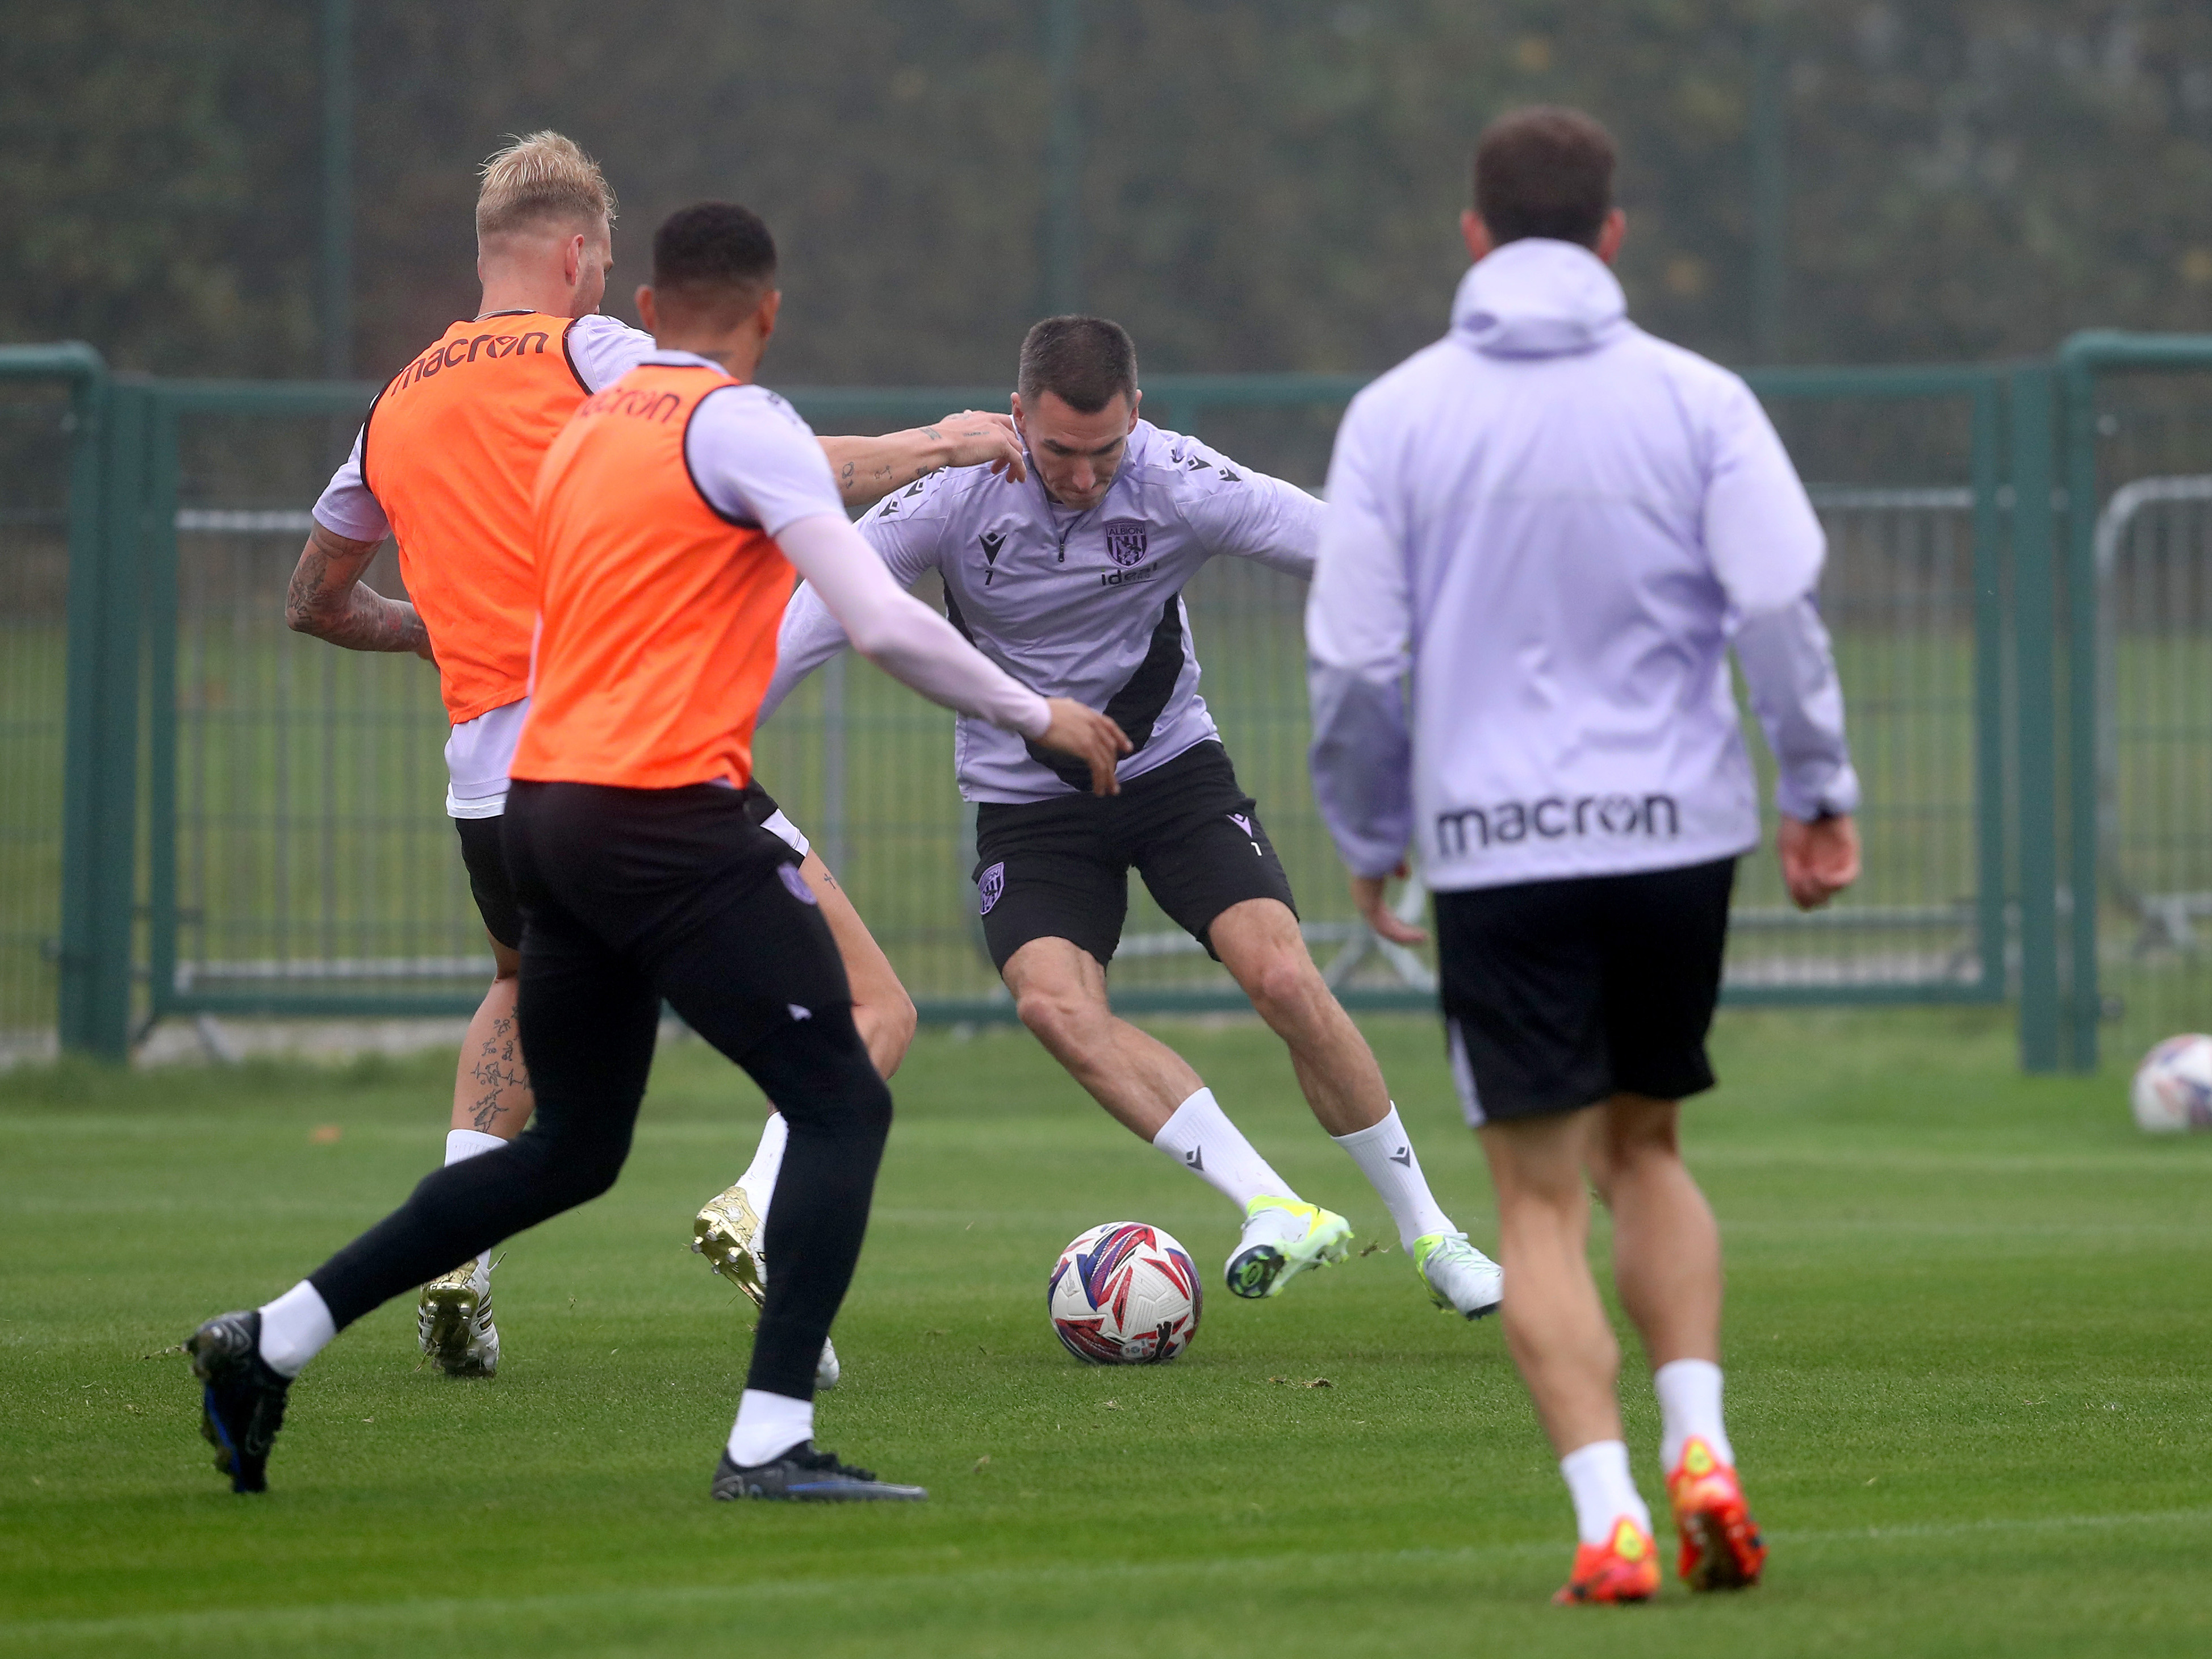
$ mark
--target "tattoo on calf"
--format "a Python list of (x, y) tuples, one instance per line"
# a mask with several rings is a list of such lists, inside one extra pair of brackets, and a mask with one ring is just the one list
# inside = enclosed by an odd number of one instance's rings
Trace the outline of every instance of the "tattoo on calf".
[(492, 1133), (494, 1125), (503, 1114), (523, 1109), (524, 1102), (514, 1097), (517, 1091), (527, 1091), (530, 1081), (520, 1060), (515, 1018), (510, 1015), (497, 1017), (468, 1073), (471, 1079), (482, 1091), (468, 1109), (478, 1132)]

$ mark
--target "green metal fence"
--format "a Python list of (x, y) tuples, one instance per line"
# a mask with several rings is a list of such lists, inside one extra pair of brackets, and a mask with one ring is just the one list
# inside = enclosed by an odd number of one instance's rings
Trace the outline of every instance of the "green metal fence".
[(2095, 896), (2068, 906), (2069, 951), (2078, 988), (2068, 1011), (2076, 1058), (2093, 1063), (2100, 1018), (2124, 1061), (2173, 1030), (2212, 1029), (2212, 338), (2136, 336), (2099, 331), (2075, 337), (2059, 353), (2057, 371), (2066, 420), (2064, 494), (2069, 504), (2064, 603), (2075, 648), (2067, 689), (2065, 745), (2077, 761), (2065, 819), (2067, 894)]
[[(2020, 1001), (2024, 1064), (2095, 1064), (2101, 946), (2129, 1009), (2188, 1024), (2197, 921), (2212, 921), (2201, 724), (2204, 609), (2165, 602), (2160, 581), (2204, 596), (2203, 546), (2212, 500), (2145, 488), (2136, 452), (2099, 434), (2115, 388), (2139, 368), (2075, 347), (2054, 367), (1774, 371), (1752, 376), (1810, 481), (1832, 544), (1824, 590), (1867, 792), (1865, 880), (1832, 910), (1808, 919), (1786, 906), (1770, 851), (1749, 860), (1741, 884), (1726, 994), (1745, 1002)], [(443, 720), (427, 664), (340, 652), (284, 630), (281, 600), (316, 495), (368, 401), (362, 386), (109, 381), (88, 352), (0, 385), (76, 386), (73, 489), (39, 498), (28, 469), (0, 457), (0, 508), (9, 535), (0, 581), (70, 542), (67, 836), (53, 779), (9, 793), (4, 1024), (35, 1018), (40, 997), (58, 994), (63, 1044), (118, 1054), (137, 1024), (180, 1014), (443, 1014), (472, 1008), (489, 964), (441, 805)], [(819, 672), (761, 736), (760, 772), (836, 866), (930, 1018), (985, 1020), (1008, 1013), (974, 927), (969, 823), (951, 783), (950, 720), (849, 658)], [(1317, 954), (1350, 1004), (1428, 1006), (1430, 965), (1357, 926), (1305, 781), (1301, 586), (1261, 568), (1218, 560), (1188, 592), (1209, 703), (1286, 860)], [(1164, 377), (1147, 386), (1146, 413), (1261, 468), (1316, 486), (1352, 376)], [(1129, 1009), (1242, 1008), (1241, 994), (1139, 891), (1113, 982)], [(8, 635), (0, 694), (0, 765), (33, 768), (60, 625), (27, 621)], [(880, 430), (1003, 398), (1000, 388), (799, 391), (793, 399), (821, 430)], [(41, 920), (37, 847), (70, 849), (61, 917)], [(2114, 501), (2134, 515), (2103, 532), (2068, 501)], [(2172, 415), (2160, 441), (2187, 450), (2187, 419)], [(2189, 373), (2177, 363), (2157, 377), (2169, 404)], [(2156, 478), (2194, 477), (2182, 459), (2161, 459)], [(2099, 569), (2124, 597), (2099, 611)], [(387, 553), (368, 579), (398, 592)]]
[(129, 983), (102, 974), (118, 954), (99, 942), (130, 923), (129, 811), (113, 800), (114, 754), (100, 735), (127, 726), (131, 710), (106, 707), (100, 694), (117, 679), (108, 666), (118, 636), (105, 611), (116, 599), (119, 526), (110, 518), (118, 502), (100, 486), (112, 429), (107, 420), (108, 378), (98, 354), (80, 344), (0, 350), (0, 1057), (51, 1050), (58, 1031), (82, 1036), (118, 1008)]

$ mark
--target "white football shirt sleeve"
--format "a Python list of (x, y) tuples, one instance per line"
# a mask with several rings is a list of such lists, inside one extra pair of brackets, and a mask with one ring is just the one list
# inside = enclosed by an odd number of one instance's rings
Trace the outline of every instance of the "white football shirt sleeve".
[(566, 336), (569, 360), (578, 376), (590, 392), (596, 392), (611, 386), (656, 349), (653, 337), (614, 318), (594, 313), (574, 321)]
[(1324, 505), (1307, 492), (1283, 480), (1247, 468), (1194, 445), (1191, 453), (1213, 464), (1202, 470), (1184, 471), (1183, 514), (1208, 553), (1249, 558), (1301, 579), (1311, 576), (1322, 534)]
[[(802, 584), (787, 608), (779, 631), (777, 668), (764, 695), (757, 719), (763, 724), (799, 682), (848, 644), (845, 631), (810, 584)], [(857, 532), (886, 567), (895, 585), (905, 591), (936, 564), (944, 542), (944, 520), (934, 514), (921, 518), (885, 516), (885, 503), (879, 503), (859, 521)]]
[(338, 536), (362, 542), (380, 542), (389, 532), (388, 520), (364, 480), (362, 438), (359, 434), (348, 459), (338, 467), (312, 511), (315, 522)]
[(827, 459), (811, 428), (782, 398), (757, 386), (731, 386), (708, 393), (696, 407), (685, 435), (685, 459), (702, 494), (716, 511), (742, 526), (759, 528), (775, 538), (793, 521), (827, 512), (844, 514), (842, 501)]
[(1410, 586), (1401, 535), (1370, 450), (1370, 421), (1356, 402), (1339, 431), (1328, 477), (1328, 498), (1306, 612), (1313, 734), (1310, 761), (1317, 806), (1346, 865), (1361, 876), (1385, 877), (1401, 862), (1413, 830), (1412, 738), (1402, 682), (1410, 665), (1413, 614)]
[[(901, 682), (931, 700), (1032, 738), (1042, 736), (1052, 716), (1044, 699), (988, 660), (942, 617), (904, 591), (841, 511), (811, 515), (785, 526), (777, 538), (784, 553), (806, 579), (806, 587), (856, 650)], [(764, 698), (760, 720), (769, 706)]]

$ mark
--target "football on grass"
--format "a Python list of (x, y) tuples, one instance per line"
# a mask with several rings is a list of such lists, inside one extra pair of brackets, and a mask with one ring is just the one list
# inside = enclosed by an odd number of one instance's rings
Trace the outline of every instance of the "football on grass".
[(2136, 1073), (2131, 1088), (2131, 1105), (2135, 1119), (2141, 1129), (2155, 1133), (2212, 1130), (2212, 1036), (2191, 1033), (2167, 1038), (2152, 1048)]
[(1095, 1226), (1078, 1237), (1062, 1252), (1052, 1273), (1048, 1297), (1049, 1316), (1061, 1343), (1079, 1359), (1099, 1364), (1161, 1364), (1172, 1359), (1187, 1347), (1199, 1326), (1201, 1302), (1200, 1281), (1190, 1255), (1173, 1237), (1159, 1228), (1134, 1222), (1112, 1222)]

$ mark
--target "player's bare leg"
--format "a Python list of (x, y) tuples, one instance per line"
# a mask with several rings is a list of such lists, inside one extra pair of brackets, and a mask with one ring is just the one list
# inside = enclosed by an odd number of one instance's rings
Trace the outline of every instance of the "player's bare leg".
[(1224, 1271), (1231, 1291), (1249, 1297), (1271, 1297), (1305, 1268), (1343, 1259), (1352, 1234), (1342, 1217), (1304, 1202), (1231, 1124), (1194, 1069), (1175, 1050), (1111, 1012), (1103, 965), (1069, 939), (1048, 936), (1027, 941), (1008, 959), (1002, 973), (1024, 1024), (1115, 1119), (1209, 1182), (1237, 1206), (1244, 1218), (1239, 1243)]
[[(449, 1165), (511, 1140), (526, 1128), (535, 1104), (520, 1048), (517, 1017), (520, 951), (488, 935), (495, 961), (495, 977), (467, 1030), (461, 1049), (445, 1161)], [(493, 1261), (487, 1254), (458, 1265), (424, 1286), (418, 1305), (418, 1341), (424, 1356), (451, 1376), (491, 1376), (499, 1364), (500, 1340), (493, 1317), (489, 1280)]]
[(1589, 1144), (1589, 1173), (1613, 1216), (1613, 1271), (1624, 1308), (1643, 1338), (1662, 1412), (1662, 1463), (1681, 1540), (1680, 1573), (1696, 1589), (1735, 1589), (1758, 1582), (1765, 1549), (1743, 1498), (1722, 1413), (1722, 1375), (1718, 1363), (1723, 1275), (1718, 1230), (1709, 1205), (1680, 1155), (1676, 1103), (1619, 1094), (1600, 1109)]
[(1620, 1439), (1620, 1422), (1615, 1392), (1620, 1352), (1586, 1257), (1589, 1212), (1584, 1158), (1595, 1112), (1585, 1111), (1485, 1126), (1479, 1132), (1498, 1197), (1502, 1256), (1512, 1277), (1503, 1314), (1505, 1338), (1548, 1436), (1561, 1456), (1592, 1442)]
[(1264, 1020), (1286, 1045), (1298, 1082), (1316, 1117), (1332, 1136), (1348, 1135), (1379, 1124), (1392, 1110), (1387, 1086), (1369, 1044), (1321, 976), (1291, 909), (1276, 900), (1259, 897), (1233, 905), (1213, 921), (1208, 935), (1214, 951)]
[(456, 1080), (450, 1128), (507, 1140), (515, 1138), (527, 1124), (535, 1103), (520, 1049), (516, 1011), (519, 991), (520, 951), (488, 937), (494, 957), (495, 977), (465, 1035)]
[(1002, 977), (1015, 1001), (1017, 1015), (1061, 1065), (1117, 1121), (1148, 1143), (1153, 1140), (1183, 1102), (1205, 1087), (1195, 1071), (1174, 1049), (1110, 1012), (1104, 969), (1091, 954), (1067, 939), (1049, 937), (1030, 940), (1006, 962)]
[(1473, 1320), (1497, 1310), (1503, 1294), (1498, 1266), (1474, 1247), (1435, 1201), (1369, 1043), (1322, 978), (1290, 908), (1273, 898), (1254, 898), (1232, 905), (1212, 923), (1208, 937), (1216, 953), (1289, 1052), (1296, 1076), (1316, 1118), (1359, 1167), (1390, 1209), (1404, 1247), (1436, 1304)]
[(889, 960), (834, 875), (811, 850), (802, 861), (800, 872), (816, 894), (844, 964), (854, 998), (854, 1020), (877, 1070), (887, 1082), (901, 1066), (916, 1032), (918, 1018), (915, 1006)]
[[(880, 947), (828, 866), (810, 849), (799, 871), (816, 896), (844, 964), (854, 1000), (853, 1019), (872, 1061), (886, 1082), (897, 1071), (909, 1048), (918, 1024), (915, 1006)], [(759, 1304), (764, 1297), (766, 1266), (760, 1247), (785, 1146), (784, 1120), (772, 1108), (752, 1162), (738, 1181), (704, 1206), (695, 1219), (692, 1250), (705, 1256), (711, 1267)], [(842, 1370), (832, 1343), (825, 1341), (817, 1373), (817, 1387), (836, 1387)]]
[(1649, 1512), (1631, 1477), (1616, 1395), (1619, 1349), (1588, 1262), (1589, 1200), (1586, 1172), (1600, 1108), (1485, 1126), (1478, 1131), (1491, 1170), (1498, 1204), (1501, 1250), (1511, 1291), (1502, 1310), (1507, 1343), (1555, 1449), (1575, 1504), (1579, 1544), (1575, 1569), (1559, 1600), (1642, 1600), (1657, 1591), (1659, 1573)]
[(1654, 1370), (1680, 1358), (1718, 1363), (1723, 1280), (1719, 1233), (1710, 1206), (1680, 1156), (1676, 1103), (1619, 1094), (1597, 1111), (1589, 1145), (1589, 1172), (1613, 1218), (1613, 1267), (1623, 1307), (1640, 1334)]

